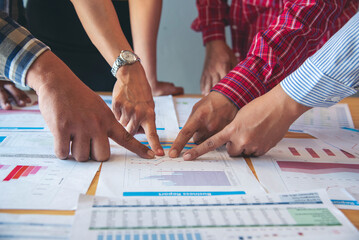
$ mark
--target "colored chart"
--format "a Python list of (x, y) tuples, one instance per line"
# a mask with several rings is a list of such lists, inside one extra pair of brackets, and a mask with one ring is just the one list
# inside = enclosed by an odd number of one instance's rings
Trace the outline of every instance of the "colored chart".
[(170, 233), (157, 233), (159, 232), (151, 233), (128, 233), (124, 234), (120, 233), (115, 234), (107, 233), (101, 233), (97, 236), (97, 240), (104, 240), (113, 239), (120, 240), (118, 239), (131, 240), (141, 240), (139, 239), (148, 240), (176, 240), (174, 239), (182, 240), (186, 239), (191, 240), (201, 240), (203, 239), (201, 233), (188, 233), (188, 231), (182, 231), (184, 232)]
[(37, 174), (41, 169), (47, 169), (47, 166), (26, 166), (18, 165), (2, 180), (4, 181), (8, 181), (18, 179), (21, 177), (25, 177)]
[[(160, 142), (161, 145), (163, 149), (170, 149), (172, 147), (173, 143), (174, 142)], [(197, 145), (194, 143), (187, 143), (184, 147), (184, 149), (191, 149)], [(148, 142), (146, 141), (144, 141), (140, 142), (145, 145), (150, 148), (151, 148)]]
[(303, 162), (281, 161), (277, 161), (277, 163), (281, 170), (285, 172), (295, 172), (297, 173), (316, 174), (341, 173), (345, 172), (350, 173), (359, 173), (359, 165), (355, 164), (351, 164), (329, 163), (325, 163)]
[(0, 136), (0, 143), (2, 143), (6, 138), (6, 136)]
[[(326, 148), (318, 149), (317, 147), (316, 149), (309, 147), (305, 147), (304, 150), (313, 158), (321, 158), (321, 154), (322, 155), (326, 157), (344, 157), (352, 159), (353, 158), (357, 158), (353, 155), (352, 154), (340, 149), (340, 154), (335, 154), (332, 149)], [(303, 152), (300, 148), (291, 146), (287, 148), (293, 157), (294, 156), (298, 157), (302, 156)]]
[(155, 175), (144, 178), (145, 179), (154, 179), (163, 182), (164, 185), (169, 186), (232, 186), (224, 171), (160, 171), (161, 175)]

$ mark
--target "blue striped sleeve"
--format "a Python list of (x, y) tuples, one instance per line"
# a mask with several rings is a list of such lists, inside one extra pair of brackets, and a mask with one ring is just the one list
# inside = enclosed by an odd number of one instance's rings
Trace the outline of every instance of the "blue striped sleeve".
[(288, 95), (300, 104), (311, 107), (328, 107), (338, 102), (344, 98), (354, 94), (358, 91), (359, 87), (359, 13), (358, 13), (341, 29), (316, 53), (305, 61), (304, 64), (281, 82), (281, 86)]
[(45, 51), (49, 49), (45, 44), (35, 38), (24, 28), (20, 26), (14, 21), (4, 13), (0, 12), (0, 74), (11, 80), (24, 86), (26, 85), (26, 75), (28, 70), (33, 62)]

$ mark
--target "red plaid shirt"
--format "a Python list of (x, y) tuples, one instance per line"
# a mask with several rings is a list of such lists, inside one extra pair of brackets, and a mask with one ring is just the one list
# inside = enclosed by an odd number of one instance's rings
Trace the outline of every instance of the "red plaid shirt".
[(202, 32), (204, 44), (213, 40), (225, 40), (224, 27), (230, 24), (232, 37), (233, 51), (239, 62), (237, 66), (226, 75), (212, 90), (222, 93), (236, 104), (240, 108), (255, 98), (267, 92), (300, 66), (303, 62), (317, 50), (356, 13), (359, 5), (359, 0), (332, 0), (328, 1), (318, 0), (277, 1), (271, 0), (233, 0), (229, 7), (226, 0), (197, 0), (197, 6), (199, 15), (192, 24), (193, 30)]

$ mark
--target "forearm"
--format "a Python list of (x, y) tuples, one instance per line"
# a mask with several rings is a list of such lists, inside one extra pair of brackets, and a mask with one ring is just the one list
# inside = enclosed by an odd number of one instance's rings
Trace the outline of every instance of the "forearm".
[(132, 50), (132, 49), (123, 33), (115, 10), (111, 1), (109, 0), (97, 1), (99, 0), (71, 0), (73, 4), (81, 22), (84, 28), (92, 42), (101, 53), (106, 60), (109, 64), (111, 66), (119, 55), (122, 50)]
[(129, 3), (130, 8), (131, 26), (132, 34), (133, 38), (134, 50), (138, 56), (140, 56), (142, 64), (145, 70), (148, 81), (152, 86), (157, 80), (157, 71), (156, 66), (157, 54), (156, 56), (157, 48), (157, 38), (160, 21), (162, 5), (162, 0), (130, 0)]
[[(246, 58), (241, 62), (218, 84), (213, 89), (225, 95), (235, 103), (240, 108), (254, 99), (262, 95), (274, 87), (283, 79), (301, 65), (315, 50), (324, 35), (337, 19), (345, 5), (344, 1), (328, 1), (324, 3), (320, 1), (311, 0), (313, 1), (304, 1), (288, 2), (280, 16), (278, 16), (266, 30), (260, 32), (256, 35)], [(323, 16), (326, 12), (326, 17)]]

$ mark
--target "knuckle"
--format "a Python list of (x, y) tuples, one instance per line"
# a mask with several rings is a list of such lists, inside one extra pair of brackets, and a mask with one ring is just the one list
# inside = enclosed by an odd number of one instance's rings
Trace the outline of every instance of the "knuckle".
[(205, 144), (208, 149), (211, 150), (211, 151), (216, 149), (215, 146), (215, 144), (213, 140), (212, 139), (208, 139)]

